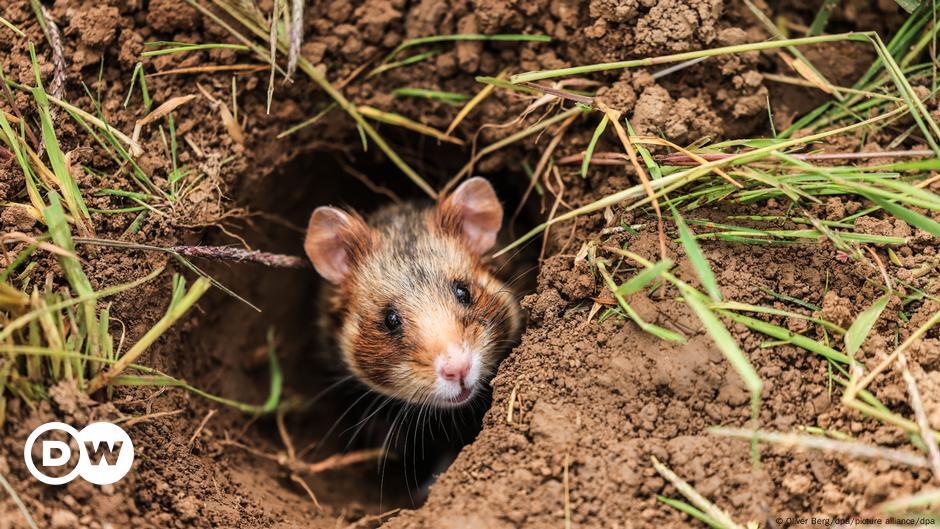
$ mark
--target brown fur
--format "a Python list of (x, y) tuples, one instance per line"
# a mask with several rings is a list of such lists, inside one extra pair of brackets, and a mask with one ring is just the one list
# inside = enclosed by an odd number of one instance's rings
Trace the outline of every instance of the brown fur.
[[(434, 359), (448, 341), (460, 338), (476, 345), (483, 357), (483, 379), (488, 380), (498, 363), (520, 334), (522, 315), (515, 296), (494, 274), (491, 260), (470, 250), (463, 239), (459, 214), (446, 199), (435, 206), (422, 208), (412, 204), (394, 205), (381, 208), (367, 219), (368, 234), (358, 230), (358, 236), (368, 238), (355, 243), (350, 272), (338, 285), (328, 285), (322, 299), (321, 333), (329, 341), (328, 347), (337, 351), (348, 370), (371, 389), (388, 396), (415, 403), (427, 402), (435, 380)], [(405, 320), (401, 336), (391, 336), (383, 324), (384, 312), (390, 306), (395, 308)], [(451, 288), (455, 281), (469, 285), (473, 302), (469, 307), (460, 306)]]

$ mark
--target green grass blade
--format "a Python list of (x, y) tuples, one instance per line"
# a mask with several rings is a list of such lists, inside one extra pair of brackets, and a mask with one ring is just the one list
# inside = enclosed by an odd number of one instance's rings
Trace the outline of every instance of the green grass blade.
[(890, 300), (890, 294), (885, 294), (876, 300), (871, 306), (861, 313), (858, 316), (849, 328), (844, 336), (845, 348), (846, 355), (847, 353), (852, 359), (861, 346)]
[(144, 386), (179, 387), (187, 390), (208, 400), (228, 406), (246, 413), (257, 414), (263, 414), (270, 413), (276, 410), (281, 398), (283, 386), (283, 374), (275, 350), (272, 334), (269, 330), (268, 339), (269, 345), (268, 349), (270, 374), (269, 393), (264, 403), (260, 405), (247, 404), (208, 393), (182, 380), (163, 373), (148, 375), (121, 375), (114, 377), (111, 381), (111, 385)]
[(69, 171), (67, 162), (58, 142), (55, 132), (55, 127), (50, 113), (48, 97), (42, 86), (40, 73), (34, 47), (30, 44), (30, 52), (37, 85), (32, 91), (38, 105), (41, 124), (41, 133), (51, 167), (63, 197), (80, 231), (90, 235), (92, 231), (92, 224), (90, 214), (83, 200), (76, 181)]
[(143, 284), (153, 279), (162, 272), (164, 268), (157, 268), (147, 275), (139, 279), (123, 284), (105, 288), (87, 295), (69, 299), (55, 304), (50, 304), (22, 315), (7, 323), (0, 331), (0, 342), (8, 340), (15, 331), (43, 316), (62, 309), (84, 302), (111, 296)]
[(79, 261), (74, 255), (75, 250), (65, 213), (62, 208), (58, 194), (51, 190), (48, 196), (50, 204), (45, 210), (45, 216), (48, 222), (49, 230), (52, 240), (55, 244), (73, 255), (68, 256), (62, 255), (57, 256), (61, 267), (70, 285), (77, 295), (83, 297), (91, 296), (94, 292), (88, 279), (83, 270)]
[[(275, 410), (280, 401), (283, 387), (283, 372), (274, 352), (273, 345), (269, 345), (269, 353), (271, 377), (269, 394), (265, 402), (261, 405), (248, 404), (212, 395), (181, 380), (149, 367), (134, 363), (128, 364), (127, 368), (141, 372), (146, 375), (118, 375), (111, 379), (111, 385), (147, 386), (180, 387), (210, 400), (238, 409), (247, 413), (269, 413)], [(100, 361), (105, 364), (114, 365), (118, 360), (111, 358), (98, 358), (89, 355), (68, 350), (35, 346), (13, 345), (6, 350), (12, 354), (30, 357), (43, 357)]]
[(680, 235), (680, 239), (701, 283), (712, 299), (717, 302), (721, 301), (721, 294), (713, 272), (698, 243), (695, 237), (674, 205), (670, 203), (670, 207)]
[(250, 51), (249, 47), (244, 45), (227, 43), (218, 43), (214, 44), (210, 43), (208, 44), (186, 44), (178, 45), (168, 48), (157, 50), (144, 51), (141, 55), (144, 57), (151, 57), (169, 54), (214, 49), (229, 49), (239, 51)]
[(478, 76), (474, 78), (478, 82), (498, 87), (538, 96), (542, 95), (543, 93), (523, 85), (515, 85), (506, 80), (494, 77), (484, 76)]
[(902, 107), (860, 122), (796, 139), (781, 140), (772, 145), (723, 159), (711, 161), (691, 168), (670, 174), (650, 183), (653, 188), (659, 191), (652, 197), (647, 195), (643, 185), (638, 184), (606, 196), (595, 201), (559, 215), (533, 228), (494, 254), (496, 258), (518, 247), (539, 234), (552, 225), (623, 202), (628, 199), (635, 200), (626, 209), (633, 210), (684, 186), (718, 168), (739, 165), (757, 160), (770, 155), (772, 151), (810, 143), (821, 139), (849, 132), (894, 117), (902, 115), (907, 109)]
[(287, 129), (276, 136), (277, 139), (281, 139), (294, 133), (317, 122), (338, 106), (335, 102), (328, 105), (311, 117)]
[(909, 13), (913, 13), (918, 7), (921, 3), (921, 0), (895, 0), (896, 3), (906, 11)]
[(607, 113), (603, 113), (601, 120), (594, 132), (585, 152), (581, 167), (581, 174), (582, 178), (586, 177), (588, 168), (590, 164), (592, 156), (598, 141), (607, 127), (609, 120), (609, 116)]
[(699, 298), (699, 294), (688, 285), (680, 282), (679, 286), (685, 300), (696, 314), (707, 332), (742, 379), (752, 396), (752, 401), (759, 399), (762, 386), (762, 381), (747, 357), (726, 328), (712, 311)]
[(813, 36), (822, 34), (824, 32), (832, 13), (839, 4), (840, 0), (824, 0), (822, 4), (810, 26), (807, 36)]
[(673, 508), (691, 516), (701, 521), (714, 529), (727, 529), (725, 526), (719, 523), (700, 510), (691, 505), (680, 500), (677, 500), (660, 495), (657, 495), (657, 500)]
[(159, 320), (108, 370), (98, 375), (90, 381), (86, 389), (89, 394), (93, 393), (105, 387), (113, 377), (119, 375), (125, 369), (174, 323), (187, 312), (190, 307), (211, 287), (210, 280), (200, 277), (184, 295), (171, 305), (164, 316)]
[(617, 301), (620, 307), (627, 315), (632, 320), (643, 330), (663, 340), (683, 343), (687, 340), (681, 335), (672, 331), (644, 321), (639, 315), (627, 302), (623, 296), (617, 293), (618, 287), (603, 262), (597, 261), (596, 265), (605, 282)]
[[(29, 163), (27, 155), (20, 142), (21, 137), (15, 134), (9, 122), (3, 112), (0, 112), (0, 130), (6, 138), (6, 142), (12, 152), (25, 176), (27, 193), (33, 207), (41, 214), (45, 208), (45, 204), (42, 199), (39, 190), (32, 168)], [(0, 82), (3, 82), (3, 78), (2, 71), (0, 71)], [(46, 222), (44, 217), (41, 222)]]
[(887, 70), (910, 110), (911, 115), (923, 133), (932, 150), (940, 157), (940, 145), (936, 142), (940, 135), (940, 127), (933, 119), (920, 99), (913, 89), (904, 73), (878, 35), (876, 33), (868, 36), (883, 61)]
[(712, 309), (723, 309), (736, 311), (753, 312), (802, 319), (818, 324), (837, 334), (843, 335), (848, 331), (839, 326), (826, 320), (789, 311), (775, 308), (730, 301), (712, 305)]
[(0, 16), (0, 24), (6, 27), (12, 31), (18, 36), (22, 38), (26, 38), (26, 34), (19, 28), (4, 18)]
[(669, 258), (656, 263), (655, 265), (649, 268), (645, 268), (636, 275), (618, 287), (616, 293), (622, 296), (628, 296), (645, 288), (651, 282), (660, 276), (662, 273), (671, 269), (674, 263)]
[(415, 97), (441, 100), (448, 103), (457, 103), (468, 100), (470, 96), (458, 93), (420, 88), (408, 87), (403, 87), (392, 91), (392, 97)]
[(770, 323), (718, 308), (719, 313), (737, 323), (741, 323), (751, 329), (781, 340), (785, 341), (839, 363), (847, 364), (851, 363), (851, 359), (846, 355), (831, 348), (817, 341), (799, 334), (794, 333), (786, 329)]
[(423, 61), (440, 53), (434, 50), (411, 56), (401, 60), (381, 65), (372, 70), (365, 78), (368, 79), (394, 69)]
[(798, 305), (813, 311), (822, 311), (821, 307), (798, 298), (775, 292), (773, 290), (761, 287), (759, 290), (766, 294), (783, 301)]

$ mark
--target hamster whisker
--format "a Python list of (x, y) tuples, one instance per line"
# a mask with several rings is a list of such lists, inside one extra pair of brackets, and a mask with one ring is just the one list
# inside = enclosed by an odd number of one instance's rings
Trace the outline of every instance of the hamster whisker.
[(314, 451), (312, 457), (314, 458), (318, 455), (321, 448), (325, 445), (324, 441), (329, 438), (334, 431), (340, 424), (343, 419), (350, 413), (361, 400), (369, 395), (369, 393), (364, 393), (350, 405), (346, 409), (334, 422), (327, 432), (322, 437), (318, 447)]
[[(359, 434), (369, 423), (370, 420), (382, 410), (385, 406), (394, 401), (392, 398), (376, 393), (376, 397), (364, 413), (368, 415), (352, 426), (341, 432), (341, 435), (355, 428), (355, 429), (346, 445), (346, 450), (349, 450), (352, 445)], [(369, 410), (374, 406), (376, 402), (381, 402), (377, 408), (369, 414)]]

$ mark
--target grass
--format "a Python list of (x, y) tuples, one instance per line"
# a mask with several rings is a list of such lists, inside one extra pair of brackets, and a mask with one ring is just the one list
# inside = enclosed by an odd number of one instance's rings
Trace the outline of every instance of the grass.
[(30, 529), (38, 529), (38, 526), (22, 500), (5, 477), (0, 472), (0, 486), (10, 495), (23, 517), (26, 521)]
[[(273, 24), (269, 28), (264, 21), (259, 19), (256, 12), (245, 8), (245, 3), (222, 0), (213, 0), (214, 4), (234, 19), (254, 37), (250, 38), (195, 0), (187, 0), (188, 3), (228, 31), (233, 37), (246, 46), (263, 61), (271, 64), (273, 70), (279, 70), (276, 60), (277, 51), (284, 51), (288, 48), (286, 32), (282, 25)], [(359, 130), (387, 156), (390, 160), (396, 166), (423, 191), (434, 199), (438, 193), (413, 169), (399, 156), (357, 110), (355, 105), (330, 83), (325, 76), (303, 57), (298, 58), (298, 68), (320, 87), (334, 102), (352, 118)], [(269, 44), (268, 49), (262, 43)]]
[[(636, 135), (619, 114), (593, 102), (581, 111), (599, 118), (581, 158), (571, 161), (583, 178), (597, 160), (613, 160), (633, 167), (642, 182), (553, 217), (496, 252), (498, 256), (515, 249), (555, 225), (613, 207), (655, 213), (662, 227), (661, 204), (669, 208), (674, 240), (680, 245), (702, 290), (672, 275), (673, 261), (663, 253), (656, 264), (624, 248), (595, 240), (586, 255), (617, 306), (607, 310), (633, 321), (642, 330), (666, 340), (674, 340), (673, 332), (641, 319), (627, 304), (625, 297), (645, 289), (660, 289), (664, 281), (692, 312), (751, 392), (752, 416), (756, 420), (763, 382), (725, 323), (738, 325), (772, 339), (766, 346), (792, 345), (822, 358), (831, 382), (843, 388), (843, 405), (887, 425), (898, 427), (910, 434), (915, 450), (931, 449), (931, 459), (940, 454), (932, 440), (938, 437), (919, 411), (916, 422), (882, 404), (867, 387), (895, 361), (904, 361), (904, 349), (940, 321), (940, 313), (925, 323), (879, 366), (866, 366), (856, 359), (901, 284), (917, 293), (905, 298), (904, 306), (936, 297), (887, 273), (869, 247), (877, 244), (897, 266), (900, 261), (891, 247), (911, 244), (911, 238), (870, 234), (857, 229), (856, 220), (865, 215), (886, 216), (940, 238), (940, 224), (923, 211), (940, 212), (940, 197), (925, 187), (940, 162), (940, 130), (912, 86), (925, 83), (932, 68), (918, 61), (937, 32), (925, 22), (936, 7), (924, 2), (887, 44), (875, 33), (822, 34), (832, 2), (822, 7), (807, 37), (780, 39), (699, 51), (512, 75), (508, 83), (480, 79), (500, 91), (532, 88), (532, 82), (623, 69), (682, 63), (721, 55), (788, 48), (800, 62), (799, 46), (846, 41), (866, 43), (874, 48), (877, 58), (871, 69), (849, 89), (841, 90), (811, 72), (808, 62), (797, 68), (808, 84), (831, 93), (833, 99), (772, 138), (748, 138), (710, 144), (700, 142), (681, 150), (659, 139)], [(830, 245), (861, 265), (882, 272), (884, 294), (860, 310), (847, 330), (819, 317), (817, 305), (770, 291), (771, 297), (814, 315), (723, 299), (717, 277), (701, 246), (704, 239), (728, 244)], [(841, 136), (890, 132), (903, 117), (913, 124), (900, 129), (890, 148), (921, 141), (929, 146), (933, 159), (858, 165), (804, 155), (817, 147), (813, 144)], [(727, 223), (695, 218), (693, 211), (708, 204), (755, 205), (773, 198), (790, 205), (793, 215), (730, 215)], [(809, 205), (820, 204), (833, 195), (863, 203), (861, 210), (838, 220), (823, 220), (811, 215)], [(806, 447), (825, 434), (818, 431), (796, 439), (761, 433), (755, 420), (739, 437), (750, 440), (755, 463), (758, 442), (782, 443), (781, 439)], [(666, 503), (713, 527), (732, 527), (730, 519), (720, 520), (701, 503), (659, 498)], [(623, 146), (622, 153), (597, 153), (598, 144), (612, 124), (618, 135), (611, 140)], [(803, 335), (767, 320), (774, 318), (802, 318), (811, 325)], [(670, 156), (653, 156), (649, 150), (666, 147), (695, 162), (669, 166)], [(905, 370), (913, 410), (922, 409), (915, 379)], [(919, 274), (918, 285), (938, 283)], [(874, 457), (887, 457), (884, 449), (876, 446)], [(785, 224), (803, 224), (795, 229)], [(553, 88), (560, 99), (566, 96)]]
[[(922, 185), (939, 166), (938, 159), (863, 165), (809, 158), (820, 142), (851, 134), (893, 131), (906, 119), (895, 146), (923, 142), (940, 155), (940, 129), (912, 86), (924, 84), (934, 67), (921, 61), (937, 30), (926, 22), (937, 9), (925, 1), (887, 44), (875, 33), (823, 34), (833, 3), (825, 2), (805, 36), (683, 53), (512, 75), (508, 78), (478, 78), (482, 89), (475, 95), (400, 86), (391, 95), (440, 101), (462, 106), (445, 132), (398, 114), (354, 103), (302, 56), (296, 66), (331, 99), (314, 116), (282, 132), (279, 139), (317, 122), (333, 110), (342, 109), (361, 134), (364, 147), (373, 145), (427, 194), (434, 198), (468, 175), (482, 158), (555, 127), (562, 130), (579, 119), (594, 130), (577, 166), (582, 179), (593, 170), (601, 141), (610, 139), (623, 148), (620, 159), (633, 167), (642, 182), (551, 218), (499, 252), (511, 251), (559, 223), (609, 208), (655, 212), (663, 250), (657, 263), (601, 239), (590, 245), (590, 263), (617, 304), (608, 312), (632, 320), (640, 329), (669, 342), (684, 342), (684, 334), (642, 319), (626, 300), (639, 292), (664, 292), (687, 306), (751, 394), (752, 426), (729, 435), (750, 440), (756, 464), (758, 442), (873, 456), (895, 462), (927, 461), (927, 456), (905, 459), (912, 452), (849, 444), (820, 444), (826, 432), (809, 429), (797, 436), (760, 430), (757, 421), (764, 382), (729, 326), (771, 338), (767, 346), (792, 345), (820, 358), (833, 383), (843, 387), (843, 406), (909, 433), (914, 450), (932, 450), (937, 433), (927, 426), (883, 405), (868, 388), (896, 362), (903, 366), (906, 351), (940, 320), (940, 313), (922, 324), (878, 366), (866, 365), (856, 358), (897, 292), (893, 282), (906, 286), (905, 309), (935, 298), (929, 291), (888, 278), (882, 295), (860, 311), (847, 330), (820, 317), (809, 302), (771, 291), (764, 294), (794, 308), (790, 311), (725, 298), (703, 240), (727, 244), (830, 245), (863, 266), (878, 267), (866, 252), (869, 245), (905, 245), (907, 238), (873, 235), (855, 229), (861, 215), (884, 215), (940, 238), (940, 224), (921, 211), (940, 211), (940, 197)], [(273, 411), (280, 397), (281, 373), (271, 346), (271, 388), (268, 400), (257, 407), (210, 395), (184, 381), (136, 363), (153, 343), (191, 310), (213, 282), (199, 270), (192, 284), (174, 275), (166, 313), (126, 351), (112, 334), (115, 320), (105, 299), (140, 287), (164, 274), (160, 268), (130, 283), (93, 290), (75, 244), (95, 243), (93, 214), (137, 214), (128, 231), (137, 229), (148, 214), (164, 215), (202, 176), (180, 162), (175, 111), (189, 101), (174, 98), (153, 109), (143, 61), (134, 68), (124, 106), (130, 105), (138, 86), (143, 117), (130, 137), (110, 125), (90, 91), (95, 108), (89, 112), (45, 92), (34, 55), (35, 87), (3, 79), (4, 88), (26, 92), (35, 106), (43, 155), (32, 135), (33, 122), (0, 112), (0, 138), (23, 172), (23, 187), (16, 199), (44, 224), (45, 235), (25, 245), (0, 274), (0, 353), (11, 359), (0, 367), (0, 424), (6, 396), (12, 395), (30, 403), (42, 398), (48, 384), (71, 379), (89, 393), (120, 385), (180, 387), (214, 401), (254, 414)], [(680, 146), (658, 137), (637, 135), (618, 109), (603, 108), (590, 94), (570, 89), (562, 81), (551, 86), (534, 85), (535, 81), (668, 64), (681, 68), (711, 56), (785, 49), (796, 57), (791, 64), (804, 78), (796, 81), (832, 93), (832, 99), (771, 138), (750, 138)], [(371, 123), (377, 122), (460, 145), (453, 131), (480, 102), (501, 90), (533, 100), (526, 113), (545, 112), (503, 139), (482, 147), (442, 190), (436, 190), (391, 148)], [(250, 1), (211, 0), (227, 17), (220, 17), (196, 0), (187, 1), (230, 33), (237, 43), (150, 42), (143, 58), (219, 49), (254, 55), (270, 73), (269, 103), (273, 105), (274, 81), (290, 69), (284, 62), (293, 46), (281, 16), (268, 23)], [(106, 158), (130, 174), (135, 189), (96, 189), (97, 194), (127, 201), (116, 209), (88, 208), (69, 161), (59, 144), (50, 111), (63, 108)], [(872, 46), (878, 58), (867, 73), (846, 90), (828, 83), (799, 52), (799, 46), (852, 41)], [(546, 42), (542, 35), (443, 35), (406, 40), (364, 76), (368, 78), (427, 61), (443, 47), (458, 41)], [(686, 500), (662, 497), (658, 500), (713, 527), (740, 527), (726, 514), (657, 460), (652, 465)], [(731, 216), (724, 223), (697, 218), (695, 209), (722, 202), (731, 207), (759, 204), (772, 199), (789, 204), (795, 214)], [(160, 134), (171, 170), (160, 188), (136, 163), (143, 133)], [(865, 204), (861, 211), (838, 220), (815, 219), (808, 208), (832, 196), (847, 197)], [(694, 275), (685, 281), (672, 272), (677, 260), (666, 256), (668, 235), (681, 247)], [(884, 506), (889, 511), (917, 508), (937, 500), (940, 494), (930, 489)], [(40, 256), (52, 252), (63, 274), (59, 283), (38, 278)], [(557, 173), (559, 162), (548, 153), (531, 174), (532, 188), (544, 192), (538, 178)], [(809, 332), (796, 333), (772, 321), (792, 317), (809, 322)], [(674, 165), (652, 152), (667, 150), (692, 162)], [(401, 59), (402, 52), (418, 45), (432, 48)], [(4, 28), (23, 38), (17, 27), (0, 19)], [(918, 410), (916, 384), (910, 409)], [(139, 244), (136, 249), (173, 251)]]
[(144, 44), (148, 47), (156, 47), (165, 46), (161, 49), (144, 51), (141, 55), (143, 57), (152, 57), (164, 55), (214, 49), (226, 49), (238, 51), (248, 51), (250, 47), (238, 44), (216, 43), (202, 43), (198, 44), (167, 41), (155, 41)]
[(608, 263), (603, 260), (599, 260), (594, 264), (606, 284), (613, 294), (619, 305), (626, 315), (638, 325), (642, 330), (660, 338), (668, 341), (684, 343), (686, 340), (684, 336), (675, 332), (645, 321), (638, 314), (627, 302), (624, 296), (621, 292), (623, 285), (617, 285), (608, 270)]
[[(20, 185), (12, 191), (10, 204), (18, 204), (41, 223), (42, 235), (3, 233), (1, 242), (8, 257), (0, 274), (0, 426), (6, 420), (7, 399), (18, 398), (29, 407), (46, 398), (50, 386), (67, 380), (89, 394), (124, 385), (149, 385), (183, 388), (207, 399), (251, 413), (270, 413), (280, 400), (281, 372), (271, 347), (271, 392), (265, 404), (253, 405), (211, 395), (186, 382), (136, 363), (174, 324), (187, 315), (211, 285), (225, 289), (179, 255), (178, 262), (198, 275), (190, 285), (181, 275), (173, 275), (167, 312), (126, 349), (122, 322), (113, 313), (110, 298), (145, 288), (154, 289), (153, 281), (168, 275), (161, 266), (127, 283), (94, 288), (90, 279), (95, 260), (82, 260), (75, 246), (95, 241), (95, 214), (137, 214), (128, 231), (137, 229), (147, 214), (165, 215), (204, 175), (180, 162), (180, 144), (173, 111), (193, 98), (172, 98), (153, 110), (142, 62), (134, 68), (124, 106), (129, 105), (138, 86), (143, 117), (132, 135), (126, 135), (107, 122), (101, 109), (101, 93), (85, 88), (93, 109), (83, 109), (45, 91), (35, 50), (30, 42), (29, 49), (34, 75), (34, 86), (13, 82), (0, 71), (0, 104), (13, 112), (0, 112), (0, 146), (10, 153), (22, 175)], [(60, 143), (58, 125), (52, 115), (55, 108), (63, 112), (61, 119), (74, 121), (76, 132), (100, 159), (108, 160), (119, 173), (126, 171), (136, 189), (115, 189), (79, 183), (76, 177), (83, 172), (97, 182), (111, 182), (110, 174), (94, 167), (78, 166)], [(138, 142), (148, 134), (158, 134), (164, 141), (169, 168), (165, 187), (158, 186), (136, 163), (142, 151)], [(85, 201), (92, 195), (130, 202), (131, 207), (89, 208)], [(188, 45), (180, 43), (160, 43), (171, 47), (146, 56), (232, 46)], [(24, 113), (17, 107), (12, 90), (27, 94), (30, 108)], [(47, 256), (55, 257), (57, 268), (47, 266)], [(8, 252), (10, 242), (20, 243), (13, 253)], [(112, 246), (120, 246), (119, 241), (106, 241)], [(25, 35), (15, 31), (17, 37), (25, 39)]]
[(701, 58), (805, 45), (849, 40), (856, 41), (867, 40), (869, 34), (861, 33), (845, 33), (833, 35), (824, 35), (737, 45), (682, 53), (663, 56), (571, 67), (558, 69), (530, 72), (514, 75), (510, 79), (510, 83), (517, 84), (560, 77), (566, 77), (590, 73), (623, 69), (654, 66), (662, 64), (678, 63)]
[(368, 74), (367, 73), (366, 78), (370, 78), (395, 69), (424, 61), (438, 54), (439, 52), (435, 50), (429, 51), (413, 55), (401, 60), (388, 62), (377, 67)]
[(463, 140), (449, 135), (432, 127), (416, 122), (406, 117), (390, 112), (385, 112), (372, 107), (362, 105), (358, 107), (358, 111), (365, 117), (388, 124), (404, 128), (419, 134), (432, 137), (438, 140), (458, 145), (464, 145)]
[(457, 104), (471, 98), (464, 94), (436, 90), (408, 87), (403, 87), (392, 90), (392, 96), (397, 97), (412, 97), (438, 100), (452, 104)]
[(681, 493), (692, 505), (676, 500), (670, 500), (659, 497), (661, 501), (691, 515), (716, 529), (743, 529), (728, 514), (700, 494), (690, 485), (655, 457), (652, 457), (652, 463), (655, 470)]

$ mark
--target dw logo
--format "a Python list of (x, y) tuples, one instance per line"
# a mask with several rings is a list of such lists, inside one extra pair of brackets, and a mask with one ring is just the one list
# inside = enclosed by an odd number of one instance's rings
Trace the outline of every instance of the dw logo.
[[(27, 439), (24, 449), (24, 458), (28, 470), (37, 479), (46, 484), (53, 485), (62, 485), (70, 482), (78, 476), (93, 484), (104, 485), (115, 483), (128, 473), (134, 460), (134, 451), (131, 439), (123, 429), (113, 423), (99, 422), (88, 425), (80, 431), (66, 424), (59, 422), (51, 422), (42, 425), (34, 430)], [(57, 472), (52, 475), (41, 472), (33, 460), (33, 448), (39, 437), (56, 431), (64, 432), (74, 440), (78, 450), (77, 462), (72, 470), (64, 474)], [(51, 470), (63, 469), (74, 459), (70, 442), (48, 438), (41, 441), (41, 467)]]

